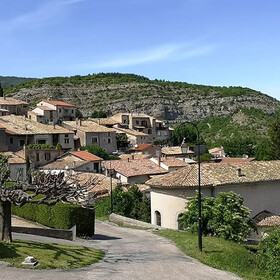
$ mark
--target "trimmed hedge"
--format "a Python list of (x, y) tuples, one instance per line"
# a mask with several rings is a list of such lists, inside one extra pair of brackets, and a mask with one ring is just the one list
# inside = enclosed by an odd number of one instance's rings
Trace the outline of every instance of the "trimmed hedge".
[(94, 228), (95, 214), (94, 210), (86, 208), (81, 207), (76, 205), (65, 204), (61, 203), (61, 202), (53, 206), (49, 206), (41, 204), (27, 204), (21, 207), (12, 206), (12, 214), (16, 215), (23, 218), (54, 228), (59, 229), (69, 229), (75, 225), (76, 225), (77, 229), (77, 236), (92, 236), (94, 233)]

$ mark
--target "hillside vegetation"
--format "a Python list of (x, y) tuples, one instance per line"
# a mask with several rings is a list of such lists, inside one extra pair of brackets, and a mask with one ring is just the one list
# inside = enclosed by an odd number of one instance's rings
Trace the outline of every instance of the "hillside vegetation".
[(274, 98), (252, 89), (239, 87), (224, 87), (199, 85), (182, 82), (172, 82), (161, 80), (151, 80), (142, 76), (131, 74), (109, 73), (102, 73), (84, 76), (56, 77), (32, 80), (4, 90), (7, 95), (28, 101), (34, 105), (42, 98), (49, 98), (61, 100), (75, 104), (84, 116), (89, 116), (95, 111), (103, 111), (109, 115), (118, 112), (128, 112), (145, 113), (164, 120), (174, 120), (179, 119), (193, 121), (197, 121), (208, 149), (217, 146), (224, 146), (228, 154), (242, 156), (243, 153), (254, 156), (256, 147), (266, 141), (269, 123), (274, 113), (278, 111), (280, 102)]
[(7, 88), (15, 86), (23, 83), (29, 81), (34, 80), (34, 78), (27, 78), (11, 76), (0, 76), (0, 81), (2, 88)]
[(50, 98), (62, 100), (75, 104), (86, 117), (96, 110), (102, 110), (109, 113), (123, 112), (133, 112), (146, 113), (162, 119), (173, 120), (179, 117), (185, 119), (198, 120), (214, 116), (227, 116), (237, 111), (241, 108), (256, 108), (268, 114), (272, 114), (278, 109), (279, 101), (252, 89), (239, 87), (227, 87), (207, 86), (192, 84), (181, 82), (170, 82), (162, 80), (150, 80), (145, 77), (132, 74), (103, 73), (84, 76), (58, 77), (39, 79), (29, 81), (11, 88), (5, 89), (5, 94), (29, 101), (33, 104), (41, 98)]

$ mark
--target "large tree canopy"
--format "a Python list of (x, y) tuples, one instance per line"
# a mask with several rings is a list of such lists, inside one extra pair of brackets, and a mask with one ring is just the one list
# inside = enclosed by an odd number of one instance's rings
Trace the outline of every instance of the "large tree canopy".
[[(254, 229), (254, 225), (249, 217), (250, 211), (248, 208), (243, 205), (243, 198), (239, 195), (233, 192), (226, 193), (220, 193), (217, 198), (211, 197), (202, 197), (202, 230), (203, 234), (223, 237), (225, 239), (240, 242), (244, 240), (251, 232), (252, 229)], [(191, 198), (187, 204), (188, 211), (182, 214), (178, 219), (179, 225), (181, 229), (187, 229), (193, 232), (198, 232), (198, 193), (197, 195)]]

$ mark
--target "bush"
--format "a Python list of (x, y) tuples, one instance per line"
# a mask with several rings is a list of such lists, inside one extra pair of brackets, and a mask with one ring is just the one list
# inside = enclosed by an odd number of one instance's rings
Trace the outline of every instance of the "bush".
[(69, 229), (75, 225), (77, 226), (77, 235), (81, 236), (85, 235), (88, 236), (92, 236), (94, 233), (94, 221), (95, 217), (94, 210), (86, 208), (81, 207), (76, 205), (64, 204), (61, 202), (53, 206), (49, 206), (41, 204), (27, 204), (21, 207), (12, 206), (12, 213), (18, 216), (53, 228), (60, 229)]
[[(142, 221), (147, 222), (151, 222), (150, 211), (150, 202), (148, 198), (143, 194), (139, 190), (137, 185), (129, 187), (127, 191), (123, 191), (121, 184), (113, 192), (113, 212), (120, 215)], [(111, 211), (110, 206), (110, 196), (96, 201), (95, 205), (96, 217), (101, 218), (109, 215)]]
[[(210, 235), (219, 236), (227, 240), (230, 240), (238, 242), (244, 241), (250, 234), (252, 229), (256, 229), (251, 219), (249, 219), (250, 210), (243, 205), (243, 198), (239, 195), (233, 192), (228, 193), (220, 193), (217, 198), (211, 197), (206, 197), (202, 198), (202, 232), (206, 235)], [(198, 193), (193, 198), (191, 198), (187, 205), (188, 211), (182, 214), (178, 219), (179, 227), (183, 229), (187, 229), (193, 232), (198, 232)]]
[(280, 228), (276, 228), (269, 236), (263, 238), (260, 243), (259, 246), (259, 251), (258, 256), (259, 266), (264, 269), (267, 270), (268, 274), (272, 275), (278, 279), (280, 279)]

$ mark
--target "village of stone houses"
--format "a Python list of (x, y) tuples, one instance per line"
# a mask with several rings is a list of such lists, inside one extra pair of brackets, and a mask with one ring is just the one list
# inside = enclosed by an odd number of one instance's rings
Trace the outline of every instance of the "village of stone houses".
[[(46, 99), (32, 105), (18, 99), (2, 96), (0, 100), (0, 116), (1, 188), (0, 229), (2, 240), (16, 243), (24, 239), (26, 250), (12, 265), (20, 268), (10, 268), (9, 257), (1, 257), (0, 279), (7, 279), (122, 279), (129, 277), (135, 279), (232, 279), (250, 278), (246, 273), (227, 266), (220, 266), (207, 261), (207, 254), (216, 254), (214, 258), (229, 258), (231, 262), (248, 262), (252, 263), (258, 246), (280, 225), (280, 161), (260, 161), (246, 155), (238, 158), (227, 155), (221, 146), (209, 149), (199, 140), (199, 130), (193, 120), (183, 120), (175, 125), (192, 127), (196, 135), (195, 143), (189, 143), (186, 135), (181, 135), (180, 141), (175, 144), (172, 137), (176, 126), (147, 114), (135, 112), (119, 112), (107, 117), (78, 117), (77, 108), (73, 105), (61, 100)], [(47, 251), (56, 245), (56, 255), (67, 249), (58, 246), (77, 246), (75, 253), (71, 251), (63, 266), (54, 266), (57, 260), (55, 256), (46, 264), (41, 254), (27, 251), (36, 242), (49, 242), (44, 255), (53, 254)], [(226, 241), (232, 246), (242, 246), (230, 256)], [(178, 270), (183, 270), (185, 277), (177, 277)], [(69, 268), (73, 270), (56, 270), (50, 268)], [(73, 269), (85, 266), (85, 270)], [(270, 279), (266, 273), (263, 279)], [(34, 270), (21, 268), (40, 268)], [(212, 239), (215, 243), (209, 247)]]

